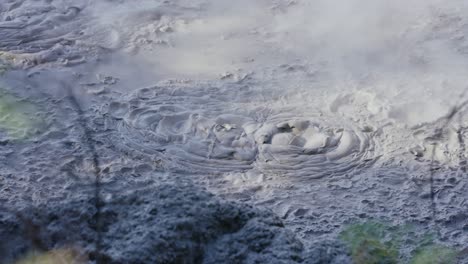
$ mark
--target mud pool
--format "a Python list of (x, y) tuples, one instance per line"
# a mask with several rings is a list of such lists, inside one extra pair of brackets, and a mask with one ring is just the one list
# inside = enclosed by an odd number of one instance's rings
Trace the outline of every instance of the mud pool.
[[(352, 263), (352, 257), (338, 235), (352, 223), (379, 221), (395, 226), (410, 225), (416, 237), (435, 232), (435, 243), (465, 252), (468, 244), (468, 178), (467, 174), (468, 106), (467, 82), (468, 34), (467, 4), (463, 1), (387, 1), (353, 0), (343, 4), (339, 1), (227, 1), (102, 0), (98, 1), (36, 0), (4, 0), (0, 5), (0, 235), (12, 243), (0, 244), (0, 261), (11, 261), (39, 246), (20, 233), (29, 233), (19, 219), (27, 219), (40, 229), (36, 238), (46, 250), (75, 244), (94, 261), (101, 259), (106, 263), (218, 263), (222, 260), (237, 263)], [(407, 239), (398, 256), (400, 263), (406, 263), (418, 246)], [(96, 212), (96, 176), (100, 182), (100, 224), (93, 223)], [(97, 231), (102, 231), (100, 256), (95, 251)], [(459, 257), (460, 264), (466, 261), (466, 254)]]

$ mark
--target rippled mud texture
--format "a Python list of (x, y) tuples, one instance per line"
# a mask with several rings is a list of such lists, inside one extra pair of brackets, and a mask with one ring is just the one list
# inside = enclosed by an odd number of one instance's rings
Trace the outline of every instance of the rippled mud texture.
[[(254, 263), (258, 262), (283, 263), (318, 263), (323, 258), (327, 258), (333, 263), (350, 263), (344, 250), (335, 244), (324, 244), (309, 252), (295, 236), (283, 226), (282, 222), (270, 212), (259, 210), (247, 205), (221, 201), (214, 196), (191, 185), (182, 186), (162, 185), (132, 193), (121, 193), (107, 200), (102, 210), (101, 224), (103, 249), (99, 257), (107, 263), (218, 263), (222, 262), (235, 263)], [(5, 262), (17, 258), (39, 245), (45, 250), (70, 246), (82, 249), (84, 254), (92, 259), (97, 257), (93, 251), (96, 237), (96, 227), (94, 202), (89, 198), (84, 196), (78, 200), (40, 204), (34, 208), (26, 208), (15, 215), (4, 211), (0, 214), (2, 223), (0, 227), (2, 252), (0, 261)], [(330, 254), (319, 253), (327, 248)]]
[(79, 18), (83, 6), (82, 2), (73, 4), (71, 1), (33, 1), (29, 0), (21, 1), (12, 1), (8, 0), (0, 3), (0, 37), (2, 40), (0, 43), (1, 57), (6, 59), (16, 66), (22, 68), (26, 68), (47, 63), (56, 62), (65, 65), (76, 63), (84, 60), (83, 51), (87, 50), (86, 46), (80, 46), (79, 43), (80, 36), (84, 34), (81, 30), (85, 25), (86, 21)]
[(370, 166), (377, 158), (373, 140), (373, 131), (355, 126), (345, 120), (333, 122), (334, 117), (325, 115), (317, 110), (299, 112), (292, 106), (277, 108), (269, 107), (269, 103), (256, 98), (253, 89), (234, 85), (227, 88), (212, 88), (181, 86), (155, 87), (140, 89), (130, 96), (109, 104), (104, 114), (108, 116), (108, 128), (116, 131), (110, 140), (126, 150), (137, 151), (161, 157), (170, 170), (179, 171), (209, 173), (232, 172), (241, 172), (255, 169), (263, 173), (268, 173), (296, 178), (318, 178), (326, 176), (341, 175)]

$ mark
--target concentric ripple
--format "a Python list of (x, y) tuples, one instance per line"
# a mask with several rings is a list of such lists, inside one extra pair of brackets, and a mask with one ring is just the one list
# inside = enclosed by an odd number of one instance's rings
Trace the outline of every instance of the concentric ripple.
[(166, 162), (169, 168), (179, 171), (207, 173), (244, 171), (254, 169), (270, 174), (318, 178), (328, 175), (344, 175), (371, 165), (376, 158), (372, 130), (359, 128), (348, 121), (314, 111), (307, 112), (301, 107), (270, 108), (271, 103), (263, 97), (261, 102), (257, 101), (249, 89), (234, 87), (222, 90), (215, 88), (152, 87), (142, 89), (120, 102), (111, 102), (106, 110), (112, 129), (116, 129), (116, 137), (111, 139), (113, 144), (124, 149), (157, 156)]
[(245, 133), (242, 126), (255, 122), (246, 115), (239, 115), (225, 103), (223, 98), (217, 90), (209, 89), (183, 89), (161, 88), (143, 88), (129, 98), (128, 103), (112, 102), (108, 108), (108, 112), (121, 138), (118, 143), (122, 143), (125, 147), (152, 155), (157, 155), (169, 163), (172, 168), (187, 171), (227, 171), (251, 169), (257, 154), (257, 147), (252, 137)]

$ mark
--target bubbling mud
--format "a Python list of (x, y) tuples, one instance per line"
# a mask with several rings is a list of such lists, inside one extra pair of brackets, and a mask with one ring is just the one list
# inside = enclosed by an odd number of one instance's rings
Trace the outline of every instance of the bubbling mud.
[(372, 165), (377, 158), (375, 145), (373, 139), (374, 133), (364, 128), (360, 128), (346, 120), (339, 120), (335, 117), (311, 113), (299, 115), (292, 113), (278, 115), (269, 120), (275, 127), (270, 140), (258, 146), (260, 155), (256, 163), (261, 170), (276, 174), (304, 176), (318, 178), (330, 175), (344, 175), (355, 172)]
[[(152, 87), (138, 90), (128, 98), (122, 98), (122, 102), (111, 102), (104, 111), (109, 121), (110, 129), (116, 131), (113, 144), (128, 152), (129, 150), (156, 156), (164, 161), (170, 169), (178, 171), (208, 173), (245, 171), (254, 169), (265, 173), (301, 177), (318, 178), (329, 175), (345, 175), (372, 165), (377, 158), (373, 131), (361, 128), (349, 121), (311, 109), (307, 110), (300, 107), (286, 106), (281, 109), (267, 107), (273, 103), (262, 97), (262, 102), (258, 102), (249, 89), (225, 89), (197, 87)], [(233, 91), (238, 91), (236, 97)]]

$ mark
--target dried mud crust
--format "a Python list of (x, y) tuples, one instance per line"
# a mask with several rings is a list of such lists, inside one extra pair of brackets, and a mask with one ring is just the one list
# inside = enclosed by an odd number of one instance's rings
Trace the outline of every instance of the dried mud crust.
[[(270, 212), (259, 210), (247, 205), (222, 201), (210, 194), (191, 185), (180, 186), (162, 185), (142, 191), (136, 191), (130, 194), (115, 194), (103, 207), (101, 218), (102, 246), (101, 257), (109, 263), (265, 263), (316, 263), (317, 256), (330, 259), (346, 259), (346, 253), (337, 249), (337, 245), (317, 247), (316, 251), (307, 252), (295, 235), (286, 229), (278, 218)], [(19, 213), (26, 222), (20, 221), (15, 215), (2, 212), (0, 232), (2, 238), (2, 262), (14, 259), (32, 249), (34, 245), (40, 245), (46, 249), (58, 248), (72, 245), (80, 247), (91, 256), (95, 256), (94, 247), (97, 229), (95, 218), (96, 211), (92, 199), (84, 197), (80, 200), (42, 204), (34, 208), (27, 208)], [(323, 247), (330, 247), (331, 251), (325, 257)]]

